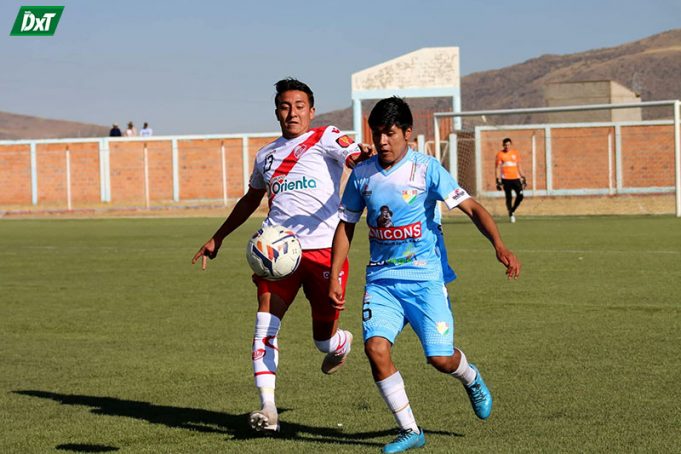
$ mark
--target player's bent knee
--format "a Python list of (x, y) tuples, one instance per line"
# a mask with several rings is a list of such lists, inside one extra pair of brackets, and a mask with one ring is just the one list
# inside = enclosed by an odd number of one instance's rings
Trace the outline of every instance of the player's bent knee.
[(437, 370), (444, 373), (452, 373), (456, 369), (456, 365), (453, 356), (428, 356), (428, 362)]
[(371, 360), (376, 363), (381, 363), (390, 360), (390, 350), (391, 344), (387, 339), (378, 337), (372, 337), (366, 341), (364, 348), (366, 356)]

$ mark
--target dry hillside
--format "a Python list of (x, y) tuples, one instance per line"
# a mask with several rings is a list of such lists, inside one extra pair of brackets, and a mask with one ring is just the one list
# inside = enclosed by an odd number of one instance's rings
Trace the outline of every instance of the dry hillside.
[[(681, 29), (675, 29), (633, 42), (614, 47), (564, 55), (545, 55), (525, 62), (500, 69), (474, 73), (462, 78), (462, 110), (482, 110), (544, 106), (543, 90), (546, 83), (559, 82), (613, 80), (639, 93), (643, 101), (681, 99)], [(420, 132), (430, 130), (428, 120), (431, 111), (451, 111), (451, 105), (444, 99), (426, 99), (409, 99), (415, 113), (415, 129)], [(319, 115), (315, 121), (315, 125), (328, 123), (336, 125), (343, 129), (352, 129), (352, 112), (350, 108)], [(369, 112), (372, 103), (363, 106), (364, 113)]]
[(60, 138), (89, 137), (95, 137), (108, 136), (109, 128), (103, 126), (67, 121), (49, 119), (3, 112), (0, 112), (0, 140), (33, 139)]

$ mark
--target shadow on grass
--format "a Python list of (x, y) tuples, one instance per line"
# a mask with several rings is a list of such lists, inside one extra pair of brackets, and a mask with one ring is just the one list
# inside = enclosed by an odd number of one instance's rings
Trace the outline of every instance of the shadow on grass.
[[(234, 440), (261, 438), (262, 434), (255, 432), (248, 424), (248, 413), (234, 414), (191, 408), (156, 405), (145, 402), (106, 397), (66, 394), (35, 390), (18, 390), (12, 392), (22, 395), (54, 400), (64, 405), (73, 405), (93, 407), (90, 411), (95, 414), (113, 416), (120, 416), (143, 420), (150, 423), (202, 432), (231, 435)], [(388, 430), (352, 433), (334, 428), (318, 427), (286, 422), (276, 438), (302, 441), (380, 447), (384, 442), (366, 441), (373, 438), (386, 437), (394, 434), (394, 430)], [(463, 436), (460, 434), (443, 431), (425, 431), (429, 433), (453, 436)], [(286, 409), (279, 409), (280, 414), (286, 412)]]
[(55, 449), (60, 450), (78, 452), (85, 452), (92, 453), (107, 452), (118, 451), (120, 448), (110, 446), (91, 444), (69, 443), (71, 444), (62, 444), (55, 447)]

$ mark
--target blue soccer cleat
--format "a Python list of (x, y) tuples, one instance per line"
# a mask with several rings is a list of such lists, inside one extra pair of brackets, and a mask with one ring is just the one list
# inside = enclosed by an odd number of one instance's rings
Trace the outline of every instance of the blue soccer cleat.
[(481, 419), (487, 419), (491, 413), (493, 400), (492, 396), (475, 364), (470, 364), (470, 367), (476, 371), (476, 377), (473, 383), (464, 387), (469, 397), (472, 406), (477, 417)]
[(397, 453), (405, 451), (409, 449), (423, 447), (426, 442), (424, 433), (422, 429), (417, 433), (410, 429), (401, 430), (396, 438), (391, 442), (385, 445), (383, 449), (383, 453)]

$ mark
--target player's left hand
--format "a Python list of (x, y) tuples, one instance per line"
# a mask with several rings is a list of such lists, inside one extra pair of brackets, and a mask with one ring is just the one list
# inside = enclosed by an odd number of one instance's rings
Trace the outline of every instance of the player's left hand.
[(521, 176), (521, 181), (522, 189), (526, 189), (527, 185), (527, 181), (525, 177), (523, 176)]
[(330, 279), (329, 286), (329, 293), (330, 303), (334, 309), (341, 311), (344, 310), (345, 300), (343, 292), (342, 286), (338, 279)]
[(518, 279), (520, 275), (521, 264), (517, 257), (508, 249), (504, 247), (502, 247), (498, 249), (497, 248), (496, 253), (497, 258), (506, 268), (506, 274), (509, 279)]

